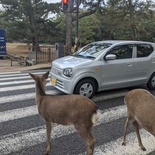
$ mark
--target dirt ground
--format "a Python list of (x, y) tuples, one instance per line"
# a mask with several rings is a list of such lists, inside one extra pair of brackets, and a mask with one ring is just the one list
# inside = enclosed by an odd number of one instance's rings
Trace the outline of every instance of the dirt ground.
[[(44, 67), (49, 68), (51, 67), (51, 63), (39, 64), (31, 66), (20, 66), (17, 61), (12, 61), (12, 67), (11, 64), (11, 60), (7, 58), (3, 58), (5, 59), (0, 58), (0, 73), (7, 72), (21, 71), (33, 69), (44, 68)], [(14, 54), (18, 54), (17, 55), (26, 57), (28, 56), (28, 52), (32, 51), (31, 50), (31, 45), (29, 48), (27, 44), (21, 43), (7, 43), (6, 47), (8, 52), (10, 52)]]
[(13, 61), (12, 63), (12, 67), (11, 64), (11, 60), (9, 59), (0, 59), (0, 74), (7, 72), (12, 72), (21, 71), (32, 70), (44, 68), (48, 68), (50, 71), (51, 65), (51, 63), (38, 64), (31, 66), (21, 66), (17, 63), (19, 62)]
[(6, 46), (7, 51), (21, 56), (26, 56), (29, 54), (27, 53), (31, 51), (31, 44), (29, 47), (27, 44), (23, 43), (7, 43)]

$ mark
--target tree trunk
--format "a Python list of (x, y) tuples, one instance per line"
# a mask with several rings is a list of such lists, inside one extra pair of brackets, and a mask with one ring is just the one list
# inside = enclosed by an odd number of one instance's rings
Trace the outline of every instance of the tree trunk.
[(131, 35), (132, 40), (136, 40), (136, 35), (134, 21), (134, 11), (133, 13), (134, 9), (132, 4), (132, 0), (128, 0), (129, 4), (130, 20), (130, 23)]
[[(72, 40), (72, 25), (73, 21), (77, 20), (76, 19), (74, 16), (72, 17), (71, 11), (72, 13), (72, 9), (71, 9), (73, 5), (72, 3), (74, 2), (73, 0), (69, 0), (68, 6), (68, 10), (66, 12), (66, 36), (65, 47), (65, 51), (66, 55), (67, 55), (71, 54)], [(96, 7), (92, 10), (84, 12), (86, 13), (79, 14), (78, 19), (79, 17), (79, 19), (84, 17), (87, 16), (88, 16), (95, 13), (98, 9), (100, 6), (100, 2), (103, 0), (98, 0), (96, 4)], [(81, 4), (81, 0), (77, 0), (77, 5), (80, 5)]]
[(30, 28), (32, 35), (32, 51), (40, 52), (40, 49), (38, 41), (38, 35), (35, 24), (36, 24), (35, 21), (34, 14), (34, 10), (30, 1), (28, 12), (28, 15), (30, 23)]
[(72, 17), (70, 12), (66, 12), (66, 34), (65, 49), (65, 54), (67, 55), (71, 54), (72, 40)]

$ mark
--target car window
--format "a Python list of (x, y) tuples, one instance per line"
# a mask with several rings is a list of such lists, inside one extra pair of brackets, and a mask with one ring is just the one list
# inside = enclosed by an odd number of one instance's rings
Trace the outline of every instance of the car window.
[(146, 57), (150, 55), (153, 51), (153, 47), (150, 45), (144, 44), (140, 44), (142, 45), (137, 45), (137, 58), (144, 57)]
[(132, 58), (133, 45), (119, 45), (121, 46), (117, 46), (115, 47), (106, 54), (115, 54), (116, 55), (116, 59), (123, 59)]
[(90, 44), (89, 44), (79, 50), (73, 54), (75, 56), (89, 58), (95, 58), (101, 54), (101, 53), (112, 45), (111, 43), (92, 43)]

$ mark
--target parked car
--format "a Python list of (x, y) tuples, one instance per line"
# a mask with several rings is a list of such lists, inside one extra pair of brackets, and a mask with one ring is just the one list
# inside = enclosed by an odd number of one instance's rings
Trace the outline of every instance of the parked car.
[(50, 73), (51, 82), (54, 87), (58, 89), (67, 94), (80, 94), (86, 96), (90, 98), (97, 92), (105, 90), (110, 90), (118, 88), (121, 88), (143, 84), (147, 85), (149, 89), (155, 89), (155, 43), (140, 41), (128, 41), (112, 40), (107, 41), (99, 41), (91, 43), (85, 46), (76, 52), (72, 55), (63, 57), (55, 60), (52, 63), (52, 67)]

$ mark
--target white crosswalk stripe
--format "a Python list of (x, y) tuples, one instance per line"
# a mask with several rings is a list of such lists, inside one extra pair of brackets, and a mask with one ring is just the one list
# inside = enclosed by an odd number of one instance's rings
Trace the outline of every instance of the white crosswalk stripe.
[[(0, 80), (6, 80), (6, 78), (10, 77), (9, 79), (13, 79), (11, 77), (18, 77), (16, 78), (23, 76), (29, 76), (29, 74), (28, 73), (24, 73), (18, 72), (15, 74), (10, 74), (6, 73), (8, 74), (4, 73), (1, 73), (0, 76)], [(45, 72), (37, 72), (34, 74), (42, 74)]]
[(94, 155), (145, 155), (150, 152), (153, 151), (154, 151), (155, 148), (154, 143), (155, 145), (155, 140), (154, 136), (153, 136), (146, 132), (146, 130), (141, 129), (140, 131), (144, 146), (147, 148), (147, 151), (143, 152), (145, 151), (140, 150), (140, 148), (139, 148), (135, 133), (131, 133), (127, 135), (127, 142), (126, 146), (123, 146), (121, 145), (122, 141), (122, 137), (110, 142), (106, 143), (105, 144), (95, 148)]
[(33, 115), (37, 115), (38, 113), (38, 111), (36, 105), (35, 106), (31, 106), (22, 108), (14, 109), (15, 110), (10, 110), (2, 112), (0, 112), (0, 123), (5, 122), (12, 120), (21, 118)]
[(35, 82), (31, 79), (30, 80), (26, 80), (16, 81), (18, 80), (14, 81), (11, 81), (7, 82), (9, 81), (5, 82), (0, 82), (0, 86), (4, 86), (16, 84), (23, 84), (31, 82)]
[[(0, 155), (5, 155), (20, 151), (21, 150), (47, 142), (46, 141), (46, 130), (45, 125), (41, 125), (43, 126), (38, 126), (27, 129), (23, 129), (19, 131), (11, 133), (11, 127), (9, 133), (0, 136)], [(148, 134), (145, 130), (141, 129), (141, 135), (144, 145), (148, 149), (144, 152), (140, 150), (135, 134), (132, 132), (127, 135), (127, 146), (121, 146), (122, 136), (109, 142), (106, 142), (100, 145), (95, 147), (94, 155), (104, 155), (102, 154), (111, 155), (145, 155), (151, 151), (155, 150), (155, 139), (152, 135)], [(11, 105), (12, 102), (18, 102), (22, 101), (23, 102), (29, 99), (33, 99), (35, 102), (35, 92), (30, 91), (29, 93), (14, 94), (14, 91), (17, 90), (21, 91), (24, 90), (34, 88), (34, 84), (31, 83), (29, 84), (30, 81), (34, 81), (25, 73), (16, 73), (13, 79), (17, 81), (20, 79), (26, 79), (25, 82), (23, 81), (17, 86), (12, 86), (12, 81), (11, 74), (6, 74), (6, 80), (4, 75), (0, 75), (0, 93), (12, 92), (12, 95), (7, 96), (5, 95), (0, 98), (0, 110), (6, 103)], [(9, 109), (7, 110), (1, 110), (0, 115), (0, 125), (2, 124), (4, 125), (10, 122), (15, 120), (17, 121), (23, 119), (27, 119), (27, 117), (39, 115), (38, 114), (37, 106), (33, 104), (33, 105)], [(95, 125), (95, 127), (99, 127), (99, 126), (107, 123), (111, 123), (120, 119), (126, 117), (126, 105), (121, 105), (116, 107), (112, 107), (101, 111), (100, 117), (99, 121)], [(54, 139), (60, 138), (65, 136), (69, 136), (76, 132), (73, 126), (65, 126), (54, 124), (51, 137)], [(47, 90), (47, 94), (58, 94), (57, 90)], [(49, 82), (47, 85), (48, 86), (52, 85)], [(84, 155), (86, 152), (81, 153), (81, 155)], [(3, 126), (0, 130), (2, 133)], [(62, 152), (57, 154), (63, 154)], [(42, 72), (37, 72), (40, 73), (42, 74)], [(104, 132), (103, 135), (104, 137)]]
[(28, 93), (26, 94), (14, 95), (6, 97), (7, 96), (1, 97), (0, 104), (8, 103), (9, 102), (20, 101), (30, 99), (35, 98), (35, 94), (33, 93)]
[[(0, 92), (12, 91), (17, 90), (22, 90), (26, 89), (35, 88), (35, 85), (34, 84), (30, 84), (28, 85), (27, 84), (23, 85), (14, 87), (16, 86), (8, 87), (6, 87), (2, 89), (0, 89)], [(49, 83), (45, 86), (51, 86), (51, 84)]]

